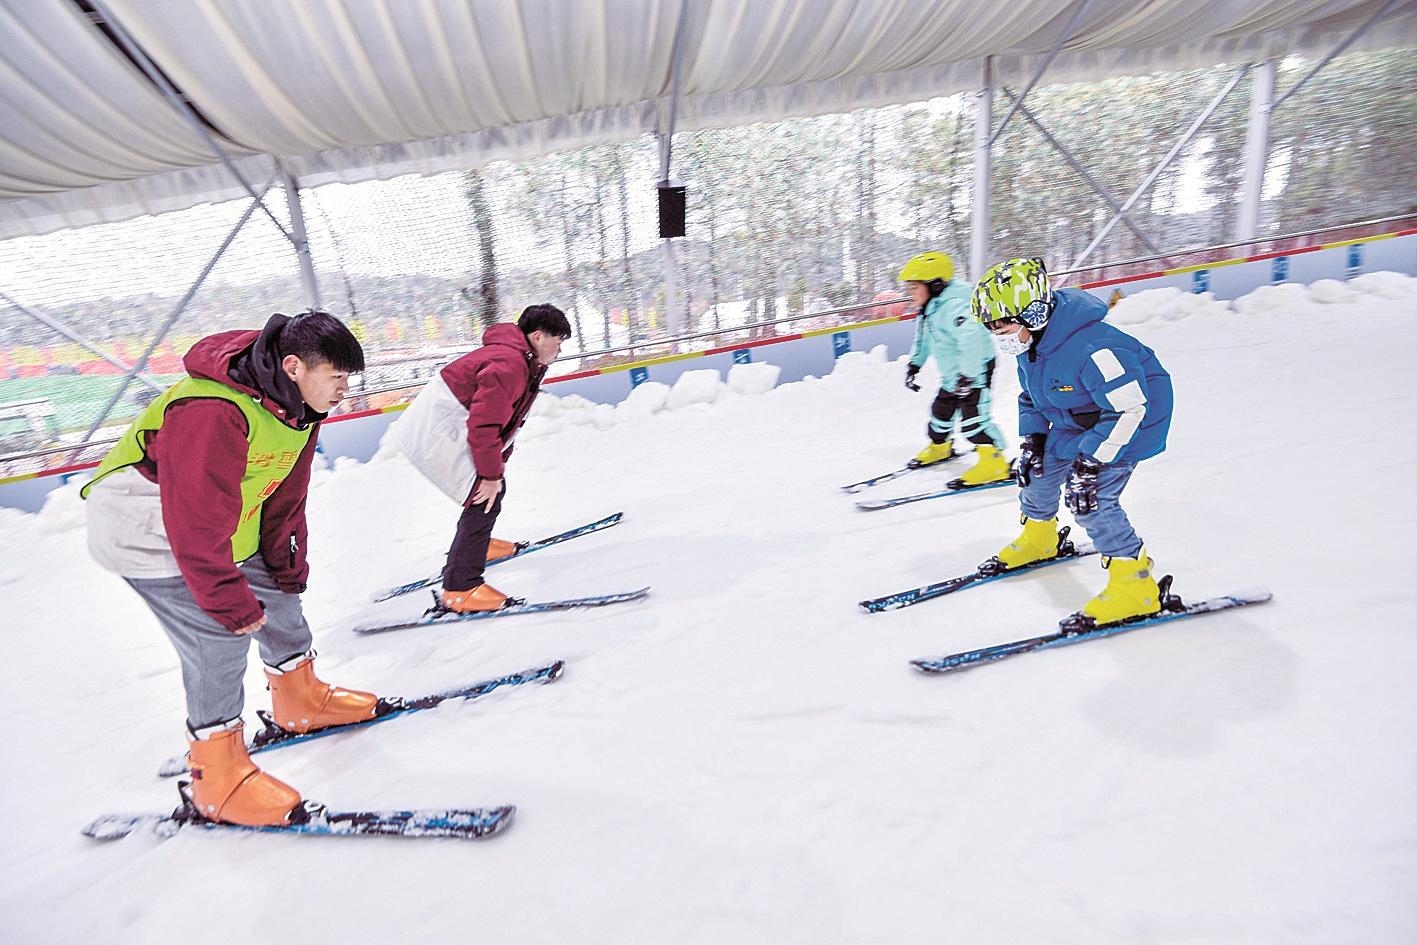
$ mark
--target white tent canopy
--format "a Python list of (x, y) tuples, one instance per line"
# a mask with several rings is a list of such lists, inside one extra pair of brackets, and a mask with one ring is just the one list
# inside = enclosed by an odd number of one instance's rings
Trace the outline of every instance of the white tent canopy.
[[(1046, 81), (1075, 80), (1252, 61), (1289, 54), (1323, 56), (1379, 11), (1392, 7), (1352, 50), (1417, 46), (1417, 3), (1412, 0), (1021, 0), (1007, 4), (952, 0), (106, 0), (113, 17), (219, 133), (213, 136), (250, 181), (268, 179), (278, 159), (304, 187), (470, 167), (665, 129), (677, 35), (682, 25), (677, 129), (690, 130), (910, 101), (979, 88), (986, 56), (997, 82), (1023, 86), (1084, 3), (1085, 9), (1047, 72)], [(239, 197), (245, 192), (197, 133), (74, 0), (0, 0), (0, 238), (122, 218)]]

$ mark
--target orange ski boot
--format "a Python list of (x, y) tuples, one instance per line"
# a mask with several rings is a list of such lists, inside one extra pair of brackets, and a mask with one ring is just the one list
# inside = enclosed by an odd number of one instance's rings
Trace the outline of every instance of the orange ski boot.
[(271, 693), (275, 722), (286, 731), (302, 733), (323, 728), (363, 721), (375, 716), (379, 698), (372, 693), (345, 689), (327, 684), (315, 676), (313, 669), (314, 651), (286, 660), (278, 666), (265, 666)]
[(510, 557), (516, 554), (522, 546), (518, 543), (492, 538), (489, 542), (486, 560), (488, 564)]
[(465, 613), (495, 611), (508, 606), (511, 599), (486, 583), (467, 590), (443, 590), (440, 601), (443, 608), (456, 613)]
[(256, 767), (249, 757), (244, 740), (244, 726), (240, 718), (189, 732), (189, 766), (192, 779), (191, 802), (199, 815), (209, 820), (249, 826), (282, 826), (292, 822), (292, 815), (302, 808), (302, 800), (299, 792)]

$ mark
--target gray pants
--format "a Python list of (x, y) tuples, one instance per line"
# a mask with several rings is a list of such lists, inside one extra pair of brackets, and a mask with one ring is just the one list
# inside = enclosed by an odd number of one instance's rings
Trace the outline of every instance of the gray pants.
[(238, 635), (226, 630), (199, 607), (182, 577), (147, 579), (125, 578), (154, 613), (178, 653), (186, 695), (188, 725), (195, 729), (240, 717), (244, 703), (243, 681), (250, 639), (257, 640), (263, 661), (273, 666), (311, 649), (312, 635), (302, 611), (299, 595), (280, 592), (258, 554), (238, 566), (255, 596), (264, 605), (267, 624), (254, 634)]

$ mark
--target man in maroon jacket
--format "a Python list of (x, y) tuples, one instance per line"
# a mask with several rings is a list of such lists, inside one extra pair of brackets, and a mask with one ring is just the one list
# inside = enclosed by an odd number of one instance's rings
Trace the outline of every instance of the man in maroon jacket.
[(510, 554), (514, 546), (491, 538), (505, 496), (504, 465), (511, 454), (514, 438), (527, 417), (549, 365), (558, 357), (562, 344), (572, 333), (566, 314), (554, 306), (542, 304), (526, 307), (516, 324), (497, 324), (485, 331), (482, 347), (446, 365), (440, 373), (441, 380), (467, 413), (467, 442), (475, 475), (444, 567), (442, 604), (455, 612), (497, 610), (507, 605), (509, 598), (482, 581), (488, 559)]
[(347, 327), (328, 314), (311, 312), (292, 318), (274, 314), (262, 331), (229, 331), (202, 339), (183, 358), (189, 375), (153, 401), (119, 439), (82, 493), (88, 501), (89, 549), (100, 564), (123, 577), (150, 607), (178, 652), (186, 694), (193, 805), (206, 818), (247, 825), (284, 825), (303, 811), (299, 793), (252, 764), (242, 735), (243, 679), (250, 639), (257, 640), (269, 679), (276, 724), (300, 732), (372, 718), (382, 705), (373, 694), (330, 687), (313, 675), (311, 635), (299, 602), (308, 577), (305, 507), (319, 424), (348, 391), (348, 373), (364, 369), (363, 351)]

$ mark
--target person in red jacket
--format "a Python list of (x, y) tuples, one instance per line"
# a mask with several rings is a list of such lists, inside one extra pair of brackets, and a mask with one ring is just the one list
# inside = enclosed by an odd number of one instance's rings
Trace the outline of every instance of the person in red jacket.
[[(433, 377), (390, 432), (393, 440), (420, 472), (463, 508), (443, 572), (442, 607), (457, 612), (496, 610), (508, 605), (510, 598), (485, 583), (482, 576), (488, 561), (514, 553), (515, 544), (491, 537), (506, 494), (504, 471), (517, 433), (527, 417), (549, 365), (558, 358), (562, 343), (572, 335), (566, 314), (550, 304), (527, 306), (516, 324), (498, 323), (485, 331), (481, 347), (447, 364)], [(452, 424), (465, 425), (465, 439), (455, 440), (447, 434)]]
[(189, 375), (151, 402), (108, 453), (82, 494), (87, 501), (89, 550), (99, 564), (123, 577), (153, 611), (178, 653), (185, 688), (193, 807), (207, 819), (254, 826), (288, 824), (304, 812), (300, 793), (255, 767), (242, 737), (243, 681), (250, 640), (257, 641), (269, 681), (276, 724), (300, 732), (372, 718), (382, 705), (374, 694), (332, 687), (314, 676), (312, 638), (299, 601), (308, 579), (306, 501), (319, 424), (347, 392), (350, 372), (363, 370), (363, 352), (348, 328), (328, 314), (314, 312), (292, 317), (273, 315), (263, 330), (228, 331), (198, 341), (183, 359)]

